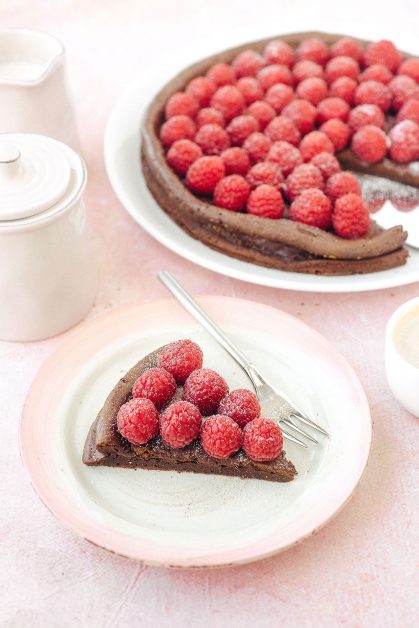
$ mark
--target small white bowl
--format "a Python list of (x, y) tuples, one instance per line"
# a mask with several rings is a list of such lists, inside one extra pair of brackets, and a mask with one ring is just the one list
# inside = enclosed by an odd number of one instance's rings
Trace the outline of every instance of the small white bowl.
[(408, 301), (399, 307), (392, 315), (387, 323), (385, 345), (385, 366), (387, 381), (392, 392), (401, 405), (409, 412), (419, 418), (419, 360), (416, 366), (406, 355), (403, 351), (402, 343), (400, 341), (407, 326), (415, 320), (419, 321), (419, 296)]

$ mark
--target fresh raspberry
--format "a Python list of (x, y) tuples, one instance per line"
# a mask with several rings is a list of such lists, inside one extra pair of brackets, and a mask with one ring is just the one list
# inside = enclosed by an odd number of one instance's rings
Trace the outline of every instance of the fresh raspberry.
[(292, 102), (291, 102), (283, 109), (282, 114), (292, 119), (300, 132), (300, 133), (304, 135), (312, 130), (316, 119), (316, 108), (308, 101), (298, 99)]
[(207, 124), (200, 127), (195, 135), (194, 140), (206, 155), (219, 155), (224, 150), (230, 146), (230, 137), (226, 130), (216, 124)]
[(167, 160), (170, 166), (180, 175), (185, 175), (190, 165), (203, 154), (201, 148), (193, 141), (186, 139), (181, 139), (173, 143), (167, 154)]
[(242, 428), (250, 421), (254, 420), (260, 416), (260, 405), (255, 394), (251, 391), (246, 389), (240, 389), (230, 392), (221, 402), (219, 408), (219, 413), (228, 416), (232, 419)]
[(198, 102), (190, 94), (183, 92), (177, 92), (170, 97), (165, 106), (165, 115), (167, 120), (175, 116), (184, 115), (193, 118), (196, 114), (199, 108)]
[(274, 118), (268, 125), (265, 130), (265, 134), (273, 141), (285, 141), (297, 146), (301, 139), (301, 134), (293, 120), (283, 115), (281, 115)]
[(176, 141), (182, 139), (193, 139), (196, 131), (196, 125), (190, 117), (183, 115), (175, 116), (164, 122), (160, 130), (160, 139), (165, 146), (169, 147)]
[(324, 180), (326, 180), (341, 170), (340, 165), (338, 161), (334, 155), (327, 152), (322, 152), (315, 155), (310, 161), (310, 163), (318, 168), (321, 172), (323, 176)]
[(288, 104), (294, 100), (295, 96), (293, 91), (291, 87), (287, 85), (281, 84), (277, 84), (270, 87), (265, 96), (265, 101), (279, 114)]
[(248, 171), (246, 178), (247, 182), (250, 184), (251, 188), (255, 188), (263, 184), (267, 184), (278, 188), (283, 181), (283, 176), (278, 166), (272, 162), (261, 162), (256, 164)]
[(408, 76), (408, 77), (412, 78), (415, 82), (419, 82), (419, 58), (408, 58), (403, 61), (398, 70), (398, 75)]
[(376, 126), (372, 125), (366, 125), (357, 130), (353, 136), (351, 146), (352, 151), (361, 159), (370, 163), (375, 163), (382, 160), (387, 153), (388, 148), (387, 143), (387, 137), (383, 130)]
[(331, 47), (330, 51), (332, 57), (343, 56), (351, 57), (357, 61), (357, 62), (361, 62), (363, 55), (363, 51), (361, 45), (350, 37), (343, 37), (334, 43)]
[(139, 445), (144, 444), (157, 435), (159, 430), (159, 420), (158, 413), (153, 403), (149, 399), (141, 398), (136, 398), (124, 403), (119, 409), (117, 416), (117, 428), (122, 436), (134, 445)]
[(302, 163), (302, 157), (298, 148), (285, 141), (279, 141), (274, 143), (270, 149), (266, 158), (268, 162), (273, 162), (279, 167), (283, 175), (286, 176), (290, 174), (294, 169)]
[(132, 394), (134, 398), (146, 398), (153, 402), (155, 406), (159, 409), (169, 402), (175, 393), (176, 389), (176, 382), (172, 375), (166, 370), (159, 368), (150, 368), (143, 372), (142, 374), (135, 382), (132, 389)]
[(395, 161), (399, 163), (404, 163), (417, 160), (419, 159), (419, 125), (410, 120), (405, 120), (395, 125), (390, 131), (389, 136), (391, 141), (390, 152), (390, 157)]
[(289, 86), (293, 86), (293, 76), (291, 70), (285, 65), (277, 64), (273, 64), (264, 67), (257, 73), (257, 79), (264, 90), (267, 90), (275, 84), (284, 84)]
[(217, 411), (220, 401), (229, 392), (227, 384), (221, 376), (213, 370), (205, 368), (201, 368), (192, 372), (187, 379), (184, 385), (183, 394), (183, 399), (197, 406), (202, 415), (208, 415)]
[(211, 102), (211, 106), (220, 111), (223, 115), (226, 121), (228, 122), (233, 118), (241, 114), (243, 111), (245, 104), (244, 96), (235, 86), (226, 85), (218, 89), (212, 97)]
[(419, 87), (415, 81), (409, 76), (400, 75), (395, 77), (389, 82), (388, 86), (393, 95), (392, 104), (392, 108), (397, 112), (405, 103), (405, 102), (411, 98), (419, 99)]
[(206, 76), (211, 80), (219, 87), (232, 84), (236, 81), (236, 74), (233, 68), (229, 65), (225, 63), (216, 63), (207, 71)]
[(345, 122), (347, 119), (349, 114), (350, 108), (347, 102), (341, 98), (335, 97), (329, 97), (321, 101), (317, 107), (317, 119), (319, 124), (331, 119), (339, 119)]
[(265, 64), (265, 60), (260, 54), (253, 50), (245, 50), (237, 55), (237, 57), (232, 61), (232, 66), (235, 71), (238, 78), (250, 76), (254, 77)]
[(241, 429), (235, 421), (226, 415), (219, 414), (208, 417), (201, 426), (201, 443), (204, 450), (209, 456), (220, 459), (224, 459), (229, 457), (240, 449), (243, 439), (243, 434)]
[(355, 92), (354, 101), (356, 105), (367, 104), (374, 104), (381, 108), (385, 112), (389, 109), (392, 99), (392, 94), (389, 88), (385, 85), (376, 81), (366, 81), (363, 83), (359, 84)]
[(324, 71), (322, 66), (310, 60), (302, 60), (297, 62), (294, 66), (292, 71), (295, 79), (296, 83), (299, 83), (305, 79), (313, 77), (324, 79)]
[(179, 401), (169, 406), (162, 414), (160, 420), (160, 431), (162, 439), (169, 447), (176, 448), (183, 448), (198, 438), (200, 431), (202, 419), (201, 415), (197, 407), (186, 401)]
[(374, 125), (384, 130), (385, 120), (384, 113), (377, 105), (369, 104), (360, 105), (351, 110), (349, 115), (348, 124), (352, 131), (356, 131), (363, 126), (368, 125)]
[(361, 195), (361, 188), (357, 179), (349, 172), (340, 172), (333, 175), (327, 181), (325, 190), (326, 194), (333, 203), (342, 196), (349, 194), (354, 194)]
[(369, 229), (370, 225), (370, 218), (368, 208), (359, 195), (350, 193), (342, 196), (336, 200), (332, 217), (332, 222), (335, 233), (340, 236), (347, 239), (358, 238), (365, 236)]
[(196, 122), (199, 127), (203, 126), (207, 124), (217, 124), (224, 129), (225, 123), (224, 117), (222, 113), (216, 109), (212, 107), (205, 107), (199, 111), (196, 117)]
[(225, 176), (225, 169), (223, 161), (219, 156), (204, 156), (197, 159), (189, 168), (186, 174), (186, 181), (189, 188), (195, 192), (202, 194), (211, 194), (219, 180)]
[(357, 86), (357, 82), (353, 79), (348, 77), (342, 76), (335, 80), (330, 86), (330, 96), (336, 97), (340, 98), (345, 101), (350, 105), (354, 104), (353, 103), (354, 97)]
[(258, 101), (263, 98), (264, 92), (258, 81), (252, 77), (243, 77), (237, 81), (236, 85), (237, 89), (241, 92), (245, 100), (246, 104), (250, 105), (252, 103)]
[(232, 145), (236, 145), (241, 146), (246, 138), (253, 133), (259, 131), (259, 125), (257, 121), (253, 116), (249, 115), (241, 115), (232, 119), (227, 128), (227, 131), (230, 137)]
[(305, 190), (311, 188), (317, 188), (323, 191), (324, 185), (323, 176), (319, 169), (311, 164), (303, 164), (296, 167), (286, 179), (286, 189), (287, 197), (292, 201)]
[(412, 99), (407, 100), (401, 108), (397, 115), (396, 119), (397, 123), (405, 120), (409, 120), (419, 124), (419, 100), (414, 98), (410, 98)]
[(384, 84), (388, 84), (392, 80), (393, 76), (392, 72), (388, 68), (388, 67), (382, 64), (373, 64), (365, 69), (362, 73), (359, 78), (359, 82), (364, 82), (370, 80), (376, 81)]
[(244, 149), (236, 147), (232, 147), (227, 149), (221, 153), (221, 157), (224, 163), (226, 175), (235, 174), (246, 175), (250, 167), (250, 161), (249, 157), (247, 153)]
[(200, 76), (191, 80), (188, 84), (185, 90), (187, 94), (193, 98), (198, 103), (200, 107), (206, 107), (209, 103), (212, 96), (215, 92), (217, 88), (215, 84), (212, 80), (207, 77)]
[(351, 57), (345, 56), (335, 56), (327, 64), (325, 69), (326, 79), (329, 84), (341, 77), (347, 77), (356, 80), (360, 71), (358, 62)]
[(321, 125), (319, 130), (323, 132), (327, 135), (334, 145), (337, 152), (344, 149), (347, 145), (349, 141), (351, 135), (351, 131), (348, 125), (344, 122), (342, 120), (333, 118), (328, 120)]
[(266, 46), (263, 52), (263, 55), (266, 61), (271, 64), (274, 63), (283, 64), (289, 67), (293, 66), (294, 60), (294, 53), (292, 48), (285, 42), (281, 40), (271, 40)]
[(218, 182), (214, 190), (214, 202), (216, 206), (235, 211), (240, 211), (245, 207), (250, 191), (250, 186), (244, 177), (240, 175), (234, 174), (225, 177)]
[(281, 218), (284, 214), (285, 208), (284, 202), (281, 194), (276, 187), (271, 186), (273, 185), (262, 184), (252, 190), (249, 196), (247, 204), (247, 213), (266, 218), (275, 219)]
[(190, 340), (179, 340), (171, 343), (162, 349), (157, 359), (157, 366), (171, 373), (177, 383), (183, 384), (192, 371), (201, 368), (203, 356), (202, 351), (197, 344)]
[(332, 206), (330, 201), (326, 195), (319, 189), (305, 189), (291, 204), (288, 214), (291, 220), (317, 227), (321, 229), (326, 229), (331, 225), (332, 210)]
[(269, 419), (261, 418), (257, 418), (245, 425), (243, 432), (243, 448), (248, 457), (255, 461), (271, 461), (278, 457), (283, 447), (283, 436), (281, 430), (278, 425)]
[(266, 102), (262, 101), (256, 101), (250, 105), (247, 109), (245, 113), (253, 116), (258, 122), (261, 130), (263, 130), (271, 120), (275, 117), (276, 113), (275, 109), (270, 105)]
[(272, 143), (270, 139), (264, 134), (259, 132), (255, 132), (250, 135), (245, 141), (243, 145), (243, 149), (247, 152), (251, 162), (254, 163), (261, 161), (265, 159), (271, 147)]
[(324, 152), (334, 153), (335, 151), (334, 145), (326, 134), (320, 131), (312, 131), (303, 138), (299, 146), (299, 149), (304, 162), (308, 162), (317, 154)]
[(312, 61), (320, 65), (324, 65), (329, 58), (329, 52), (328, 48), (324, 42), (318, 38), (312, 37), (304, 40), (300, 43), (296, 50), (297, 59), (301, 60), (303, 59)]
[(379, 196), (373, 195), (364, 199), (364, 201), (368, 208), (368, 210), (370, 214), (378, 212), (383, 206), (386, 200), (387, 200), (385, 196), (377, 195)]
[(328, 88), (326, 83), (322, 78), (312, 77), (302, 80), (297, 87), (296, 92), (299, 98), (307, 100), (315, 106), (322, 100), (327, 97), (328, 93)]
[(392, 42), (388, 40), (380, 40), (369, 45), (364, 54), (364, 63), (366, 67), (376, 64), (382, 64), (389, 68), (393, 73), (398, 69), (403, 59), (402, 55), (396, 48)]

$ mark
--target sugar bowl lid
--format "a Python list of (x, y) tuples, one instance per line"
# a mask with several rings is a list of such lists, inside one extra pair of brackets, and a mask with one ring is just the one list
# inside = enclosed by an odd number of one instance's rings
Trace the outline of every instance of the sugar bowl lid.
[(37, 215), (53, 207), (58, 201), (64, 197), (71, 184), (72, 170), (68, 155), (62, 148), (61, 143), (46, 136), (27, 134), (11, 134), (0, 134), (0, 221), (12, 221)]

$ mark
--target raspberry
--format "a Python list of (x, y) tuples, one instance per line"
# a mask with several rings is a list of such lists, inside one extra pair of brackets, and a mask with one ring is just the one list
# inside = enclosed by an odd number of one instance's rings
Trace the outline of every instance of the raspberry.
[(150, 368), (143, 372), (142, 374), (135, 382), (132, 389), (132, 394), (134, 398), (147, 398), (158, 408), (162, 407), (171, 400), (176, 390), (176, 383), (172, 375), (166, 370), (159, 368)]
[(275, 117), (276, 113), (274, 108), (266, 102), (262, 101), (256, 101), (250, 105), (247, 109), (245, 113), (253, 116), (259, 123), (260, 129), (264, 129), (269, 122)]
[(284, 84), (289, 86), (293, 86), (293, 76), (290, 70), (286, 65), (277, 64), (273, 64), (264, 67), (257, 73), (257, 79), (264, 90), (267, 90), (275, 84)]
[(350, 193), (353, 194), (361, 195), (361, 188), (357, 179), (349, 172), (339, 172), (339, 173), (332, 175), (328, 180), (326, 184), (326, 194), (333, 203), (340, 197)]
[(230, 139), (227, 131), (216, 124), (207, 124), (200, 127), (195, 135), (194, 140), (206, 155), (218, 155), (230, 145)]
[(272, 142), (267, 136), (262, 133), (258, 132), (251, 134), (245, 141), (242, 148), (246, 151), (252, 163), (263, 161), (266, 157), (270, 149)]
[(321, 172), (323, 176), (324, 180), (326, 180), (334, 174), (341, 171), (340, 166), (338, 161), (335, 156), (327, 152), (321, 152), (313, 157), (310, 161), (310, 163), (318, 168)]
[(366, 125), (357, 130), (353, 136), (351, 146), (352, 151), (360, 158), (370, 163), (375, 163), (382, 160), (387, 153), (388, 148), (387, 143), (387, 137), (383, 130), (376, 126), (372, 125)]
[(263, 57), (258, 53), (253, 50), (246, 50), (237, 55), (237, 57), (232, 61), (232, 66), (235, 71), (238, 78), (243, 77), (252, 76), (254, 77), (264, 65), (265, 61)]
[(380, 40), (369, 45), (364, 54), (364, 63), (366, 67), (376, 64), (382, 64), (389, 68), (392, 72), (396, 71), (401, 63), (403, 58), (400, 52), (396, 48), (392, 42), (387, 40)]
[(260, 405), (254, 393), (246, 389), (239, 389), (231, 392), (221, 401), (219, 408), (219, 413), (227, 416), (232, 419), (242, 428), (250, 421), (254, 420), (260, 416)]
[(323, 229), (327, 229), (331, 225), (332, 210), (332, 206), (330, 201), (326, 195), (319, 189), (306, 189), (293, 201), (289, 209), (288, 215), (291, 220), (300, 222)]
[(419, 58), (410, 58), (404, 60), (400, 66), (398, 70), (398, 75), (408, 76), (408, 77), (412, 78), (415, 82), (419, 82)]
[(382, 129), (384, 128), (385, 122), (385, 118), (382, 110), (377, 105), (369, 104), (360, 105), (351, 110), (349, 115), (348, 124), (353, 131), (356, 131), (363, 126), (368, 125), (374, 125)]
[(197, 159), (189, 168), (186, 175), (186, 181), (189, 188), (195, 192), (203, 194), (211, 194), (219, 180), (225, 175), (225, 169), (223, 161), (219, 156), (204, 156)]
[(283, 447), (283, 436), (281, 430), (278, 425), (269, 419), (261, 418), (256, 418), (245, 426), (243, 432), (243, 448), (248, 457), (255, 461), (271, 461), (278, 457)]
[(288, 104), (283, 110), (282, 114), (292, 119), (300, 132), (303, 135), (311, 131), (313, 128), (316, 117), (316, 109), (312, 104), (304, 100), (298, 99)]
[(327, 63), (325, 71), (327, 81), (331, 83), (341, 77), (348, 77), (356, 80), (360, 71), (358, 62), (351, 57), (345, 56), (335, 56)]
[(207, 124), (217, 124), (224, 128), (225, 126), (225, 122), (224, 117), (222, 113), (216, 109), (212, 107), (206, 107), (199, 111), (196, 117), (196, 122), (199, 128), (200, 127)]
[(412, 98), (405, 102), (398, 113), (396, 119), (397, 122), (400, 122), (404, 120), (409, 120), (419, 124), (419, 100)]
[(184, 92), (177, 92), (170, 97), (165, 106), (165, 115), (167, 120), (174, 116), (183, 115), (193, 118), (196, 114), (199, 108), (198, 102), (190, 95)]
[(311, 164), (303, 164), (296, 167), (287, 178), (286, 183), (286, 189), (287, 197), (292, 201), (305, 190), (311, 188), (317, 188), (321, 190), (324, 188), (323, 178), (320, 170)]
[(281, 218), (284, 214), (285, 208), (284, 202), (281, 194), (276, 187), (271, 186), (273, 185), (262, 184), (257, 187), (250, 193), (247, 204), (247, 213), (266, 218), (275, 219)]
[(175, 116), (164, 122), (160, 130), (160, 139), (165, 146), (169, 147), (176, 141), (182, 139), (193, 139), (196, 129), (196, 125), (190, 117), (183, 115)]
[(303, 80), (297, 87), (296, 92), (299, 97), (308, 101), (315, 106), (328, 95), (328, 89), (326, 83), (322, 78), (312, 77)]
[(241, 115), (232, 119), (227, 128), (227, 131), (230, 137), (231, 143), (235, 145), (241, 146), (246, 138), (253, 133), (259, 131), (259, 125), (257, 121), (253, 116), (249, 115)]
[(330, 96), (336, 97), (340, 98), (348, 103), (349, 105), (353, 104), (354, 97), (357, 86), (357, 82), (353, 79), (348, 77), (342, 76), (337, 79), (331, 84), (330, 89)]
[(293, 66), (294, 60), (294, 53), (292, 48), (285, 42), (281, 40), (273, 40), (268, 43), (264, 50), (263, 55), (267, 63), (274, 63), (283, 64), (289, 67)]
[(228, 392), (228, 386), (224, 379), (217, 373), (211, 369), (201, 368), (192, 372), (187, 379), (184, 385), (183, 394), (183, 399), (197, 406), (200, 411), (203, 415), (208, 415), (217, 411), (220, 401)]
[(333, 143), (337, 152), (341, 150), (348, 144), (351, 135), (351, 131), (349, 127), (346, 123), (339, 119), (329, 119), (321, 125), (319, 130), (325, 133)]
[(401, 75), (395, 77), (389, 82), (388, 86), (393, 95), (392, 104), (392, 108), (397, 111), (403, 106), (405, 102), (411, 98), (419, 99), (419, 87), (413, 79), (408, 76)]
[(185, 175), (190, 165), (203, 154), (201, 149), (197, 144), (190, 140), (186, 139), (182, 139), (174, 142), (167, 153), (167, 160), (170, 166), (180, 175)]
[(245, 206), (250, 190), (250, 186), (246, 180), (240, 175), (235, 174), (222, 178), (217, 184), (214, 190), (214, 202), (216, 206), (235, 211), (241, 211)]
[(329, 57), (329, 52), (328, 48), (324, 42), (318, 38), (312, 37), (304, 40), (300, 43), (296, 50), (296, 55), (299, 60), (304, 59), (309, 60), (321, 65), (324, 65), (327, 61)]
[(336, 200), (333, 213), (332, 220), (334, 231), (340, 236), (348, 239), (357, 238), (365, 236), (369, 229), (370, 225), (370, 219), (368, 209), (362, 199), (359, 195), (350, 193), (342, 196)]
[(293, 68), (293, 73), (296, 83), (299, 83), (305, 79), (313, 77), (324, 79), (324, 72), (322, 66), (310, 60), (301, 60), (296, 63)]
[(332, 57), (343, 56), (351, 57), (357, 61), (360, 62), (363, 56), (363, 52), (362, 48), (359, 43), (351, 38), (347, 37), (343, 37), (337, 41), (332, 45), (330, 50)]
[(173, 404), (166, 409), (162, 415), (160, 421), (160, 431), (162, 439), (169, 447), (176, 448), (182, 448), (189, 444), (198, 438), (201, 426), (202, 418), (200, 413), (197, 407), (185, 401), (180, 401)]
[(211, 106), (220, 111), (227, 122), (242, 113), (245, 105), (245, 101), (243, 95), (235, 86), (226, 85), (219, 88), (212, 97), (211, 102)]
[(158, 413), (154, 405), (149, 399), (139, 398), (132, 399), (121, 406), (117, 414), (117, 427), (121, 435), (131, 443), (135, 445), (139, 445), (144, 444), (157, 435), (159, 430), (159, 424)]
[(317, 154), (324, 152), (334, 153), (335, 151), (334, 145), (326, 134), (320, 131), (312, 131), (303, 138), (299, 146), (299, 149), (304, 162), (308, 162)]
[(389, 109), (392, 99), (392, 95), (390, 89), (385, 85), (376, 81), (366, 81), (358, 86), (355, 92), (355, 96), (354, 101), (356, 105), (367, 104), (374, 104), (381, 108), (385, 112)]
[(177, 383), (183, 384), (192, 371), (201, 368), (203, 355), (199, 346), (191, 340), (179, 340), (171, 343), (164, 347), (158, 356), (157, 361), (157, 366), (171, 373)]
[(359, 78), (359, 82), (364, 82), (370, 80), (376, 81), (384, 84), (388, 84), (391, 80), (393, 76), (392, 72), (384, 65), (380, 64), (373, 64), (365, 69), (362, 73)]
[(216, 63), (207, 71), (206, 76), (211, 80), (219, 87), (226, 85), (233, 84), (236, 78), (236, 74), (233, 68), (229, 65), (225, 63)]
[(227, 149), (221, 153), (221, 157), (224, 163), (226, 175), (235, 174), (246, 175), (250, 167), (250, 160), (248, 155), (246, 151), (241, 148), (236, 147), (232, 147)]
[(285, 141), (297, 146), (301, 139), (301, 135), (296, 125), (291, 118), (282, 115), (274, 118), (268, 125), (265, 130), (265, 134), (273, 141)]
[(345, 122), (347, 119), (349, 114), (350, 108), (347, 102), (340, 98), (336, 97), (328, 97), (319, 103), (317, 110), (317, 119), (319, 124), (331, 119), (340, 119)]
[(257, 80), (252, 77), (243, 77), (237, 81), (236, 85), (237, 89), (241, 92), (245, 100), (246, 104), (250, 104), (258, 101), (263, 98), (264, 91)]
[(201, 428), (201, 444), (206, 453), (212, 457), (220, 459), (228, 458), (240, 449), (243, 439), (243, 434), (238, 424), (232, 419), (225, 415), (220, 414), (208, 417), (204, 422)]
[(206, 107), (209, 103), (212, 96), (216, 90), (216, 85), (212, 80), (207, 77), (200, 76), (191, 80), (188, 84), (185, 90), (187, 94), (193, 98), (198, 103), (200, 107)]
[(273, 162), (280, 168), (283, 175), (286, 176), (291, 173), (294, 169), (302, 163), (302, 157), (300, 151), (293, 145), (285, 141), (278, 141), (273, 144), (267, 155), (267, 162)]
[(246, 177), (247, 182), (250, 184), (251, 188), (255, 188), (260, 185), (266, 184), (277, 187), (283, 182), (283, 177), (280, 169), (274, 162), (261, 162), (254, 165), (249, 171)]
[(418, 160), (419, 158), (419, 125), (414, 122), (409, 120), (405, 120), (395, 125), (390, 131), (389, 136), (391, 141), (390, 156), (394, 161), (401, 163)]
[(278, 114), (282, 111), (284, 107), (294, 100), (294, 93), (291, 87), (287, 85), (282, 84), (278, 84), (272, 86), (267, 92), (265, 96), (265, 100)]

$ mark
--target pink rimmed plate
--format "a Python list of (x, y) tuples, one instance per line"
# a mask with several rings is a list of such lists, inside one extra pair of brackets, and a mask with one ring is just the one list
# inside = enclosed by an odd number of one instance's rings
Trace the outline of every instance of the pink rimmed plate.
[(306, 450), (286, 442), (287, 455), (298, 468), (298, 477), (286, 484), (184, 473), (86, 467), (80, 459), (87, 432), (108, 393), (122, 374), (143, 355), (173, 339), (189, 337), (198, 342), (204, 350), (205, 365), (220, 372), (232, 387), (250, 387), (246, 377), (236, 365), (175, 301), (169, 299), (122, 309), (85, 324), (71, 334), (40, 369), (27, 396), (20, 431), (22, 457), (36, 491), (43, 502), (62, 523), (86, 539), (113, 552), (153, 565), (187, 567), (210, 567), (242, 563), (262, 558), (283, 550), (315, 532), (335, 515), (350, 497), (361, 477), (367, 461), (371, 439), (371, 417), (365, 393), (353, 370), (335, 348), (319, 334), (298, 320), (274, 308), (248, 301), (223, 297), (203, 297), (198, 301), (242, 348), (266, 375), (330, 432), (331, 439), (321, 439), (320, 445)]

